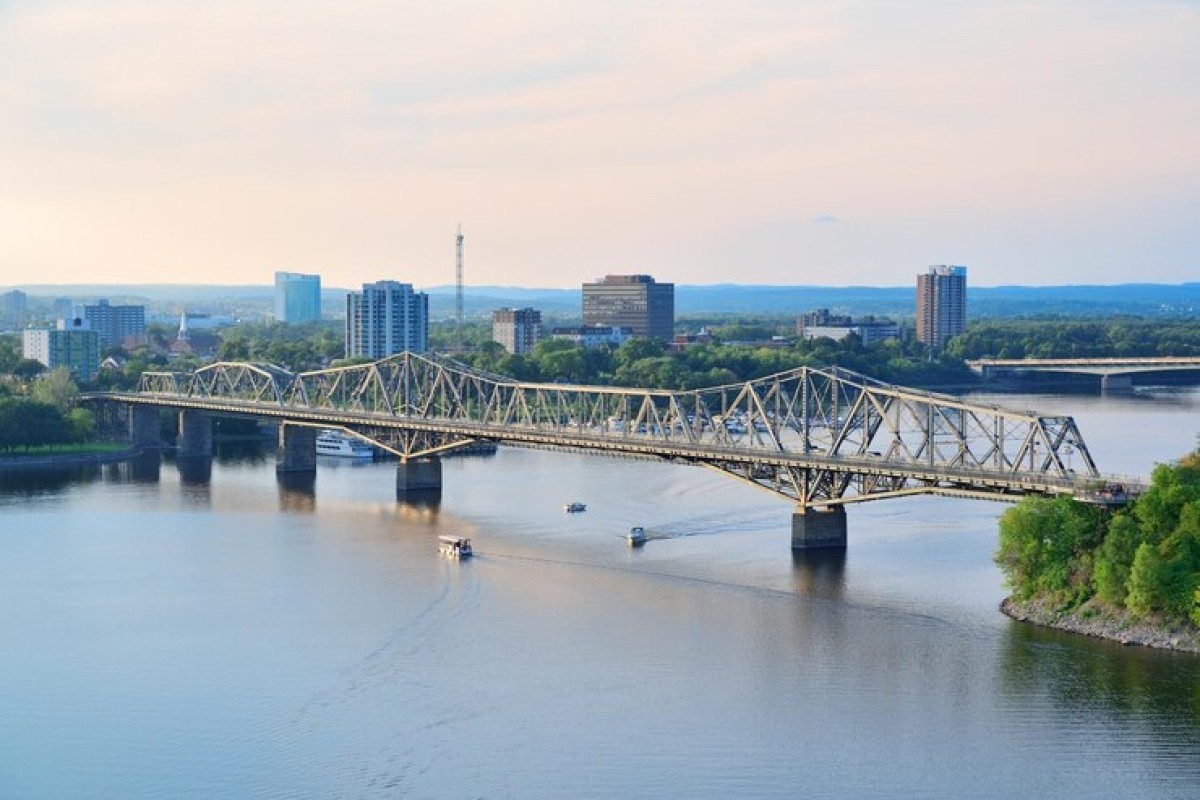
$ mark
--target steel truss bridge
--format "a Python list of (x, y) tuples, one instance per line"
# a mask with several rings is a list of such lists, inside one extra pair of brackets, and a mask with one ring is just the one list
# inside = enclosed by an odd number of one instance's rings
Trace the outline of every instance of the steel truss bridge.
[(807, 509), (918, 494), (931, 494), (1013, 501), (1027, 494), (1069, 494), (1103, 503), (1103, 481), (1071, 416), (1039, 415), (886, 384), (847, 370), (804, 367), (746, 382), (685, 391), (518, 382), (441, 357), (406, 353), (372, 363), (294, 374), (273, 365), (219, 362), (191, 372), (147, 372), (137, 392), (104, 394), (105, 401), (260, 418), (290, 425), (342, 429), (396, 454), (403, 461), (430, 457), (482, 441), (653, 459), (705, 466), (780, 495)]

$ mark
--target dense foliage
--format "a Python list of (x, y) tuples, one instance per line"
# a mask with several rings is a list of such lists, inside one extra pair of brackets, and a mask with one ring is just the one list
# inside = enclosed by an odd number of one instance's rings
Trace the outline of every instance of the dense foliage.
[(217, 353), (218, 360), (264, 362), (282, 366), (293, 371), (304, 371), (322, 368), (345, 355), (344, 328), (340, 323), (329, 321), (301, 324), (239, 324), (224, 331)]
[(829, 339), (803, 340), (778, 346), (702, 344), (674, 352), (655, 339), (632, 339), (617, 347), (586, 348), (565, 340), (544, 340), (527, 357), (508, 354), (498, 344), (490, 343), (476, 352), (455, 356), (475, 367), (526, 381), (557, 382), (650, 387), (672, 389), (691, 389), (753, 379), (802, 366), (820, 367), (841, 366), (886, 381), (909, 385), (969, 384), (975, 379), (962, 362), (956, 359), (930, 361), (896, 340), (865, 349), (857, 337), (851, 336), (837, 343)]
[(1200, 453), (1194, 453), (1175, 464), (1156, 467), (1150, 489), (1124, 509), (1112, 515), (1069, 498), (1029, 498), (1005, 513), (1000, 520), (1000, 543), (996, 558), (1018, 599), (1045, 598), (1070, 608), (1094, 599), (1099, 604), (1125, 609), (1135, 617), (1160, 617), (1175, 621), (1189, 620), (1200, 627)]
[(946, 347), (947, 355), (964, 359), (987, 358), (1071, 358), (1185, 356), (1200, 355), (1200, 324), (1195, 319), (1150, 321), (1137, 318), (1120, 318), (1111, 320), (986, 320), (972, 324), (966, 331), (949, 342)]

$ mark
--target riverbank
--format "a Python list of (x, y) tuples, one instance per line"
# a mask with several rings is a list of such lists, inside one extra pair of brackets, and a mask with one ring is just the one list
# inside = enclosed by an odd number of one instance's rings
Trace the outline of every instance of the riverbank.
[(116, 449), (84, 452), (42, 453), (30, 455), (6, 455), (0, 458), (0, 472), (11, 472), (64, 467), (108, 464), (128, 460), (137, 456), (141, 451), (136, 447), (125, 447)]
[(999, 607), (1003, 613), (1016, 620), (1117, 642), (1126, 645), (1200, 653), (1200, 631), (1186, 626), (1159, 625), (1131, 619), (1126, 613), (1096, 608), (1087, 604), (1070, 612), (1056, 610), (1044, 602), (1036, 600), (1020, 602), (1007, 597)]

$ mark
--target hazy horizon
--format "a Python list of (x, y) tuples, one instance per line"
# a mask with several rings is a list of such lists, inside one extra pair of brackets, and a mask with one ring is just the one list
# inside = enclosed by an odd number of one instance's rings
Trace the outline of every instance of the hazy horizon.
[(0, 3), (0, 285), (102, 284), (269, 285), (275, 270), (320, 274), (327, 286), (351, 288), (388, 278), (424, 287), (453, 284), (455, 226), (463, 225), (467, 285), (572, 289), (603, 274), (638, 272), (681, 285), (908, 287), (929, 264), (965, 264), (971, 287), (1185, 283), (1200, 273), (1200, 4), (1192, 0), (1027, 2), (743, 2), (589, 3), (522, 0), (496, 5), (235, 0), (64, 0)]

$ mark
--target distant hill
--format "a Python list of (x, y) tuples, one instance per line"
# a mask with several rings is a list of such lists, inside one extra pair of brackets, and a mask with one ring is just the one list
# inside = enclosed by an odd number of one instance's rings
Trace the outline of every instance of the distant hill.
[[(969, 314), (972, 318), (1044, 315), (1079, 316), (1132, 315), (1174, 317), (1200, 314), (1200, 283), (1170, 284), (1139, 283), (1110, 285), (968, 287)], [(841, 287), (722, 284), (718, 285), (676, 285), (676, 315), (796, 315), (818, 307), (855, 315), (875, 314), (903, 318), (915, 316), (915, 287)], [(116, 302), (141, 302), (162, 308), (185, 307), (195, 310), (232, 307), (265, 316), (271, 314), (273, 287), (269, 285), (236, 286), (180, 284), (150, 284), (30, 285), (3, 288), (18, 288), (34, 297), (90, 300), (104, 296)], [(464, 314), (475, 319), (503, 306), (534, 306), (550, 317), (580, 317), (582, 290), (494, 286), (464, 287)], [(423, 288), (430, 296), (431, 315), (438, 319), (453, 315), (455, 287), (444, 285)], [(337, 314), (343, 306), (346, 289), (324, 286), (321, 296), (326, 313)]]

